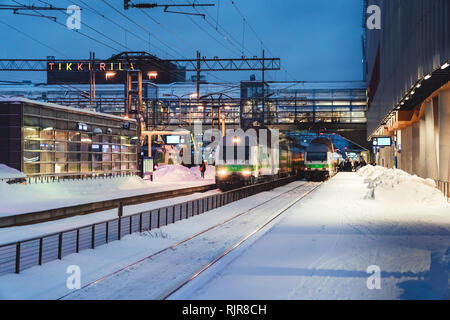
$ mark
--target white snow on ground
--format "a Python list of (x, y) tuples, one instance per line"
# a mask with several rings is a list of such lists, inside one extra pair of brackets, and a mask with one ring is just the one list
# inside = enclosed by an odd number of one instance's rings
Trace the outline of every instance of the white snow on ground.
[(446, 206), (447, 200), (445, 197), (436, 187), (435, 181), (431, 179), (424, 179), (415, 175), (413, 176), (399, 169), (389, 169), (379, 166), (373, 166), (369, 165), (358, 170), (358, 174), (362, 176), (364, 180), (368, 185), (369, 192), (374, 191), (373, 195), (376, 200), (392, 204), (399, 204), (411, 206), (420, 205), (424, 205), (436, 207)]
[[(154, 180), (157, 181), (171, 182), (172, 181), (202, 181), (201, 174), (198, 166), (190, 168), (180, 165), (168, 165), (159, 167), (154, 173)], [(205, 173), (205, 180), (215, 180), (215, 166), (207, 166), (207, 169)]]
[[(67, 277), (66, 270), (69, 265), (78, 265), (81, 269), (81, 277), (82, 285), (92, 282), (118, 269), (180, 241), (185, 238), (201, 231), (281, 194), (303, 184), (303, 182), (296, 183), (273, 190), (269, 192), (265, 192), (211, 211), (150, 232), (138, 233), (124, 237), (121, 241), (115, 241), (92, 250), (84, 250), (79, 253), (66, 256), (61, 260), (54, 261), (27, 269), (19, 274), (9, 274), (0, 277), (0, 299), (55, 299), (72, 291), (66, 288)], [(206, 233), (200, 237), (197, 242), (190, 242), (178, 249), (169, 251), (167, 256), (160, 257), (149, 261), (150, 265), (142, 264), (135, 277), (128, 278), (132, 271), (124, 272), (117, 282), (113, 281), (110, 286), (102, 292), (95, 291), (95, 296), (89, 298), (98, 299), (107, 298), (113, 296), (118, 299), (141, 297), (153, 298), (180, 281), (191, 275), (233, 243), (233, 241), (254, 228), (254, 226), (262, 222), (283, 204), (291, 202), (295, 199), (291, 194), (268, 203), (269, 207), (256, 210), (252, 216), (247, 216), (234, 225), (228, 225), (220, 230), (220, 233)], [(84, 298), (93, 293), (89, 291), (82, 295), (76, 294), (67, 298)], [(154, 276), (151, 282), (145, 271), (152, 271)], [(129, 289), (120, 290), (129, 283)], [(142, 287), (137, 288), (139, 281)]]
[[(414, 199), (415, 190), (425, 188), (413, 177), (404, 177), (409, 183), (391, 186), (397, 197), (390, 197), (387, 190), (377, 193), (386, 187), (375, 188), (375, 199), (366, 199), (367, 186), (362, 177), (355, 173), (339, 173), (300, 204), (291, 208), (281, 220), (254, 243), (239, 249), (196, 279), (171, 298), (178, 299), (431, 299), (443, 298), (430, 291), (430, 255), (432, 251), (444, 249), (450, 246), (450, 208), (442, 204), (441, 199), (430, 190), (426, 190), (430, 198), (426, 199), (421, 195)], [(368, 277), (367, 268), (373, 264), (381, 268), (381, 289), (369, 290), (367, 286)], [(391, 172), (382, 170), (377, 181), (393, 181)], [(394, 189), (402, 187), (403, 191)]]
[[(30, 184), (8, 184), (5, 182), (0, 182), (0, 216), (12, 215), (80, 204), (98, 201), (107, 200), (138, 195), (198, 186), (215, 183), (215, 179), (197, 179), (189, 178), (179, 175), (167, 180), (161, 177), (157, 177), (153, 182), (143, 180), (137, 176), (81, 180), (68, 180), (59, 182)], [(189, 169), (185, 168), (189, 173)]]
[(27, 176), (21, 172), (20, 171), (5, 165), (5, 164), (0, 163), (0, 179), (9, 179), (22, 178)]
[[(389, 202), (378, 194), (375, 187), (375, 199), (367, 198), (368, 186), (358, 173), (340, 173), (312, 193), (302, 202), (293, 206), (261, 232), (247, 241), (229, 256), (220, 261), (185, 287), (172, 298), (195, 299), (418, 299), (441, 298), (430, 291), (430, 252), (450, 247), (450, 208), (440, 202), (419, 198), (405, 199), (398, 197)], [(266, 204), (246, 215), (163, 254), (153, 258), (87, 289), (72, 293), (68, 299), (112, 299), (157, 298), (198, 271), (237, 241), (297, 199), (303, 192), (290, 189), (303, 183), (295, 183), (244, 199), (202, 215), (147, 233), (132, 235), (93, 250), (87, 250), (44, 265), (31, 268), (18, 275), (12, 274), (0, 277), (0, 298), (54, 299), (68, 292), (65, 286), (67, 266), (75, 264), (81, 267), (83, 284), (88, 283), (158, 250), (265, 201)], [(372, 264), (381, 268), (381, 290), (369, 290), (366, 285), (369, 275), (366, 271)], [(290, 191), (276, 199), (271, 198), (286, 191)], [(403, 188), (418, 186), (405, 184)]]

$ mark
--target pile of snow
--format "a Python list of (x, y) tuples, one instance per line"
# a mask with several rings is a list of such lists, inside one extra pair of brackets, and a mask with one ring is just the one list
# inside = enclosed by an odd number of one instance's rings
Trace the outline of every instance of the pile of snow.
[[(159, 167), (154, 173), (154, 181), (174, 182), (181, 181), (188, 181), (205, 180), (201, 176), (201, 174), (198, 166), (190, 168), (180, 165), (168, 165)], [(207, 166), (207, 169), (205, 173), (205, 179), (207, 180), (215, 178), (215, 170), (214, 166)]]
[(368, 165), (356, 171), (362, 176), (369, 190), (366, 197), (394, 204), (397, 203), (401, 204), (414, 205), (420, 204), (424, 205), (439, 206), (447, 206), (447, 199), (436, 187), (434, 180), (421, 178), (415, 175), (411, 175), (402, 170), (396, 169), (389, 169), (379, 166), (374, 166)]
[(0, 163), (0, 179), (8, 179), (25, 178), (26, 176), (25, 174), (20, 171)]

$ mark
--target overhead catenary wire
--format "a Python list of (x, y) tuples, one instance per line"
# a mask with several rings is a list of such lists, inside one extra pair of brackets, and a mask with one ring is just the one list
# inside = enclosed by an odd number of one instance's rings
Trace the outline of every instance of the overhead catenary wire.
[[(116, 48), (111, 46), (97, 39), (96, 39), (89, 35), (76, 29), (73, 29), (73, 31), (83, 36), (88, 38), (93, 41), (109, 48), (117, 52), (119, 52), (121, 51)], [(49, 20), (63, 27), (66, 28), (68, 27), (64, 24), (55, 20)], [(15, 0), (11, 0), (14, 2), (20, 5), (24, 5), (23, 4)], [(45, 16), (36, 10), (32, 10), (37, 13), (41, 16)]]
[[(255, 30), (250, 24), (243, 13), (239, 8), (235, 2), (234, 0), (230, 0), (231, 3), (234, 7), (240, 16), (243, 18), (244, 22), (252, 32), (260, 43), (263, 48), (266, 49), (269, 54), (274, 57), (275, 56), (265, 43), (264, 43), (262, 39)], [(283, 68), (281, 69), (285, 69), (286, 74), (288, 74), (294, 81), (295, 79), (295, 78), (287, 69)]]
[[(162, 44), (167, 47), (173, 50), (173, 48), (169, 45), (160, 39), (154, 34), (147, 30), (145, 27), (133, 20), (106, 1), (104, 0), (100, 0), (117, 13), (138, 27), (151, 36), (156, 39)], [(176, 57), (169, 53), (165, 50), (153, 44), (153, 48), (154, 47), (170, 56), (174, 57)]]
[[(241, 44), (239, 40), (235, 39), (233, 35), (229, 32), (216, 20), (210, 15), (206, 9), (202, 8), (203, 12), (205, 12), (206, 16), (207, 16), (216, 23), (216, 28), (212, 27), (214, 26), (206, 20), (208, 24), (220, 34), (223, 38), (231, 43), (236, 43), (237, 47), (241, 46), (241, 48), (239, 48), (239, 52), (243, 54), (244, 56), (246, 52), (251, 56), (258, 56), (258, 54), (254, 52), (250, 51), (250, 49), (245, 47), (244, 40), (245, 24), (249, 24), (248, 23), (243, 15), (242, 17), (243, 19), (243, 39)], [(219, 26), (227, 36), (223, 35), (218, 29)], [(192, 3), (188, 0), (184, 0), (188, 3), (190, 4)], [(194, 9), (199, 13), (200, 13), (199, 9)], [(268, 74), (269, 78), (274, 78), (269, 74)], [(271, 55), (274, 56), (269, 50), (268, 50)], [(192, 2), (195, 3), (195, 0)]]

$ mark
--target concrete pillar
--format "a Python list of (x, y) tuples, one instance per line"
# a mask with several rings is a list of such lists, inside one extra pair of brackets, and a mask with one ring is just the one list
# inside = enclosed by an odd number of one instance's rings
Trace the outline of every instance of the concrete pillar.
[(419, 145), (420, 143), (419, 150), (419, 162), (418, 166), (417, 175), (421, 177), (426, 178), (427, 174), (426, 165), (426, 132), (425, 119), (421, 119), (419, 123)]
[(413, 129), (411, 125), (410, 127), (403, 128), (400, 132), (401, 150), (398, 155), (399, 155), (399, 168), (409, 173), (413, 173), (412, 165), (413, 161), (413, 138), (412, 133)]
[(437, 108), (435, 108), (436, 104), (432, 101), (426, 103), (425, 116), (426, 143), (426, 151), (425, 155), (426, 161), (426, 178), (437, 179), (438, 177), (438, 164), (436, 150), (436, 120), (438, 115), (436, 114)]
[(418, 175), (418, 174), (420, 170), (420, 124), (421, 123), (417, 122), (412, 124), (412, 174), (414, 174)]
[(446, 90), (439, 94), (439, 147), (439, 180), (444, 181), (450, 181), (450, 90)]

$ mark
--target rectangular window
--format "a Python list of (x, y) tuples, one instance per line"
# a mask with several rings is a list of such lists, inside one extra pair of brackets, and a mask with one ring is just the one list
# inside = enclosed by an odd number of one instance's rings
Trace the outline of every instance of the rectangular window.
[(307, 161), (326, 161), (327, 159), (327, 153), (323, 152), (307, 152)]

